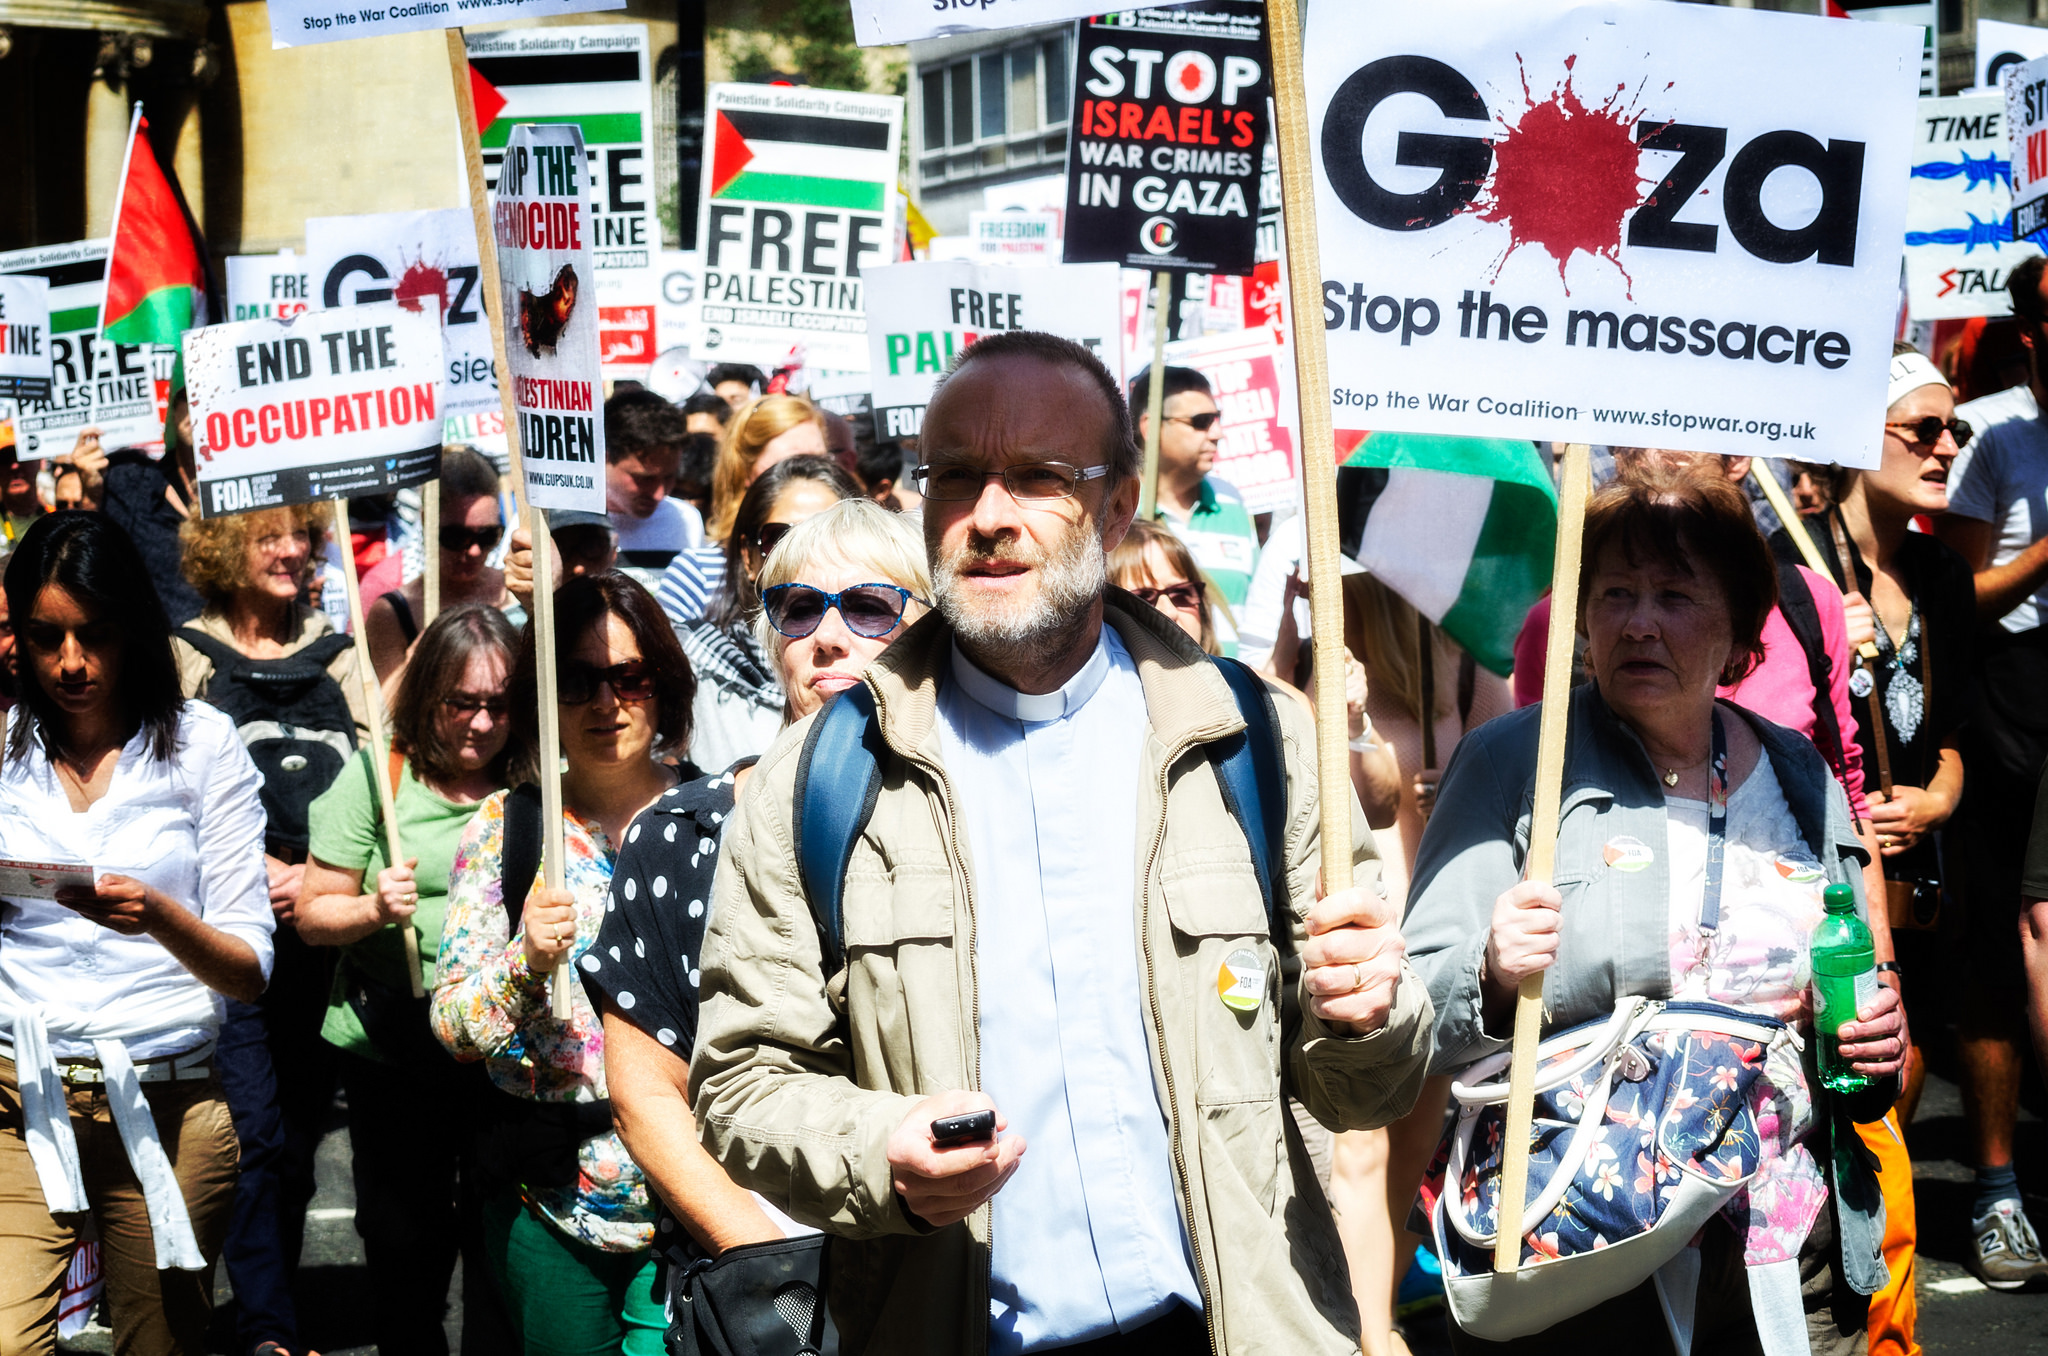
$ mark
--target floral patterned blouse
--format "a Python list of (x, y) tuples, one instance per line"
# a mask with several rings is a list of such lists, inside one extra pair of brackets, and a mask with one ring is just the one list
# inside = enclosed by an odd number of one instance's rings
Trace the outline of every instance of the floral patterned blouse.
[[(1767, 755), (1728, 799), (1720, 925), (1711, 939), (1700, 929), (1709, 811), (1708, 803), (1667, 797), (1672, 891), (1668, 920), (1672, 999), (1717, 1003), (1770, 1015), (1793, 1026), (1811, 1044), (1810, 937), (1825, 913), (1821, 897), (1827, 881), (1820, 862), (1805, 842)], [(1762, 1166), (1755, 1182), (1725, 1208), (1732, 1222), (1746, 1234), (1746, 1261), (1752, 1266), (1794, 1258), (1826, 1200), (1825, 1176), (1802, 1140), (1813, 1125), (1812, 1097), (1799, 1064), (1788, 1056), (1770, 1063), (1752, 1092)]]
[[(530, 969), (524, 957), (524, 930), (510, 936), (502, 895), (505, 791), (484, 800), (456, 847), (431, 1015), (437, 1036), (459, 1059), (484, 1061), (493, 1083), (512, 1095), (547, 1102), (592, 1101), (606, 1097), (601, 1022), (580, 984), (571, 984), (571, 1017), (566, 1024), (553, 1020), (547, 977)], [(650, 1246), (656, 1210), (643, 1175), (614, 1131), (583, 1142), (576, 1186), (530, 1190), (526, 1196), (540, 1213), (572, 1238), (607, 1252), (633, 1252)], [(594, 944), (603, 921), (615, 855), (600, 825), (565, 809), (565, 885), (576, 898), (576, 939), (564, 969)], [(544, 887), (537, 871), (528, 902)]]

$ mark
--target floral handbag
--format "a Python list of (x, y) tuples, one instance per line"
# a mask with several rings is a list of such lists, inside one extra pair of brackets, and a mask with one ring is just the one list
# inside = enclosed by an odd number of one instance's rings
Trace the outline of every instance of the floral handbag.
[(1532, 1334), (1634, 1288), (1676, 1257), (1714, 1215), (1757, 1176), (1765, 1157), (1750, 1094), (1769, 1063), (1798, 1059), (1798, 1034), (1777, 1019), (1705, 1002), (1660, 1002), (1632, 996), (1618, 1002), (1612, 1017), (1559, 1032), (1539, 1046), (1528, 1180), (1532, 1198), (1521, 1218), (1522, 1262), (1513, 1276), (1493, 1273), (1509, 1051), (1471, 1065), (1452, 1086), (1457, 1112), (1423, 1186), (1422, 1200), (1442, 1263), (1447, 1299), (1461, 1329), (1476, 1337), (1496, 1341)]

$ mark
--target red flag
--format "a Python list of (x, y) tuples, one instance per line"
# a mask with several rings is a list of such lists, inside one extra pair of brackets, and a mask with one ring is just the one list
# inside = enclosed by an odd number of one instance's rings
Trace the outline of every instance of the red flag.
[(147, 136), (147, 124), (139, 102), (134, 113), (107, 258), (100, 328), (103, 337), (111, 342), (177, 344), (183, 331), (207, 324), (205, 247), (194, 234), (173, 180), (159, 164)]

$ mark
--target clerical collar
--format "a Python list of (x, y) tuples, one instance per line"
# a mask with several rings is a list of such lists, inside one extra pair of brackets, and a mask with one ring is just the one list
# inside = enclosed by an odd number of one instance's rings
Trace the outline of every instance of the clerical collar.
[(952, 675), (967, 696), (997, 715), (1027, 723), (1039, 723), (1059, 719), (1080, 709), (1100, 687), (1112, 664), (1111, 645), (1116, 643), (1106, 623), (1101, 629), (1096, 648), (1082, 668), (1059, 689), (1045, 694), (1024, 694), (986, 673), (965, 656), (955, 640), (952, 649)]

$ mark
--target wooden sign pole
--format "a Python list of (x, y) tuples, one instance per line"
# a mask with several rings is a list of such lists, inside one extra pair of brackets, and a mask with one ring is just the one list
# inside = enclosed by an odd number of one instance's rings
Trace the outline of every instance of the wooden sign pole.
[(1155, 340), (1150, 368), (1147, 410), (1149, 417), (1145, 439), (1139, 517), (1149, 521), (1156, 513), (1159, 452), (1162, 430), (1164, 371), (1164, 349), (1168, 335), (1171, 277), (1166, 270), (1155, 272), (1154, 299), (1155, 321)]
[(1296, 360), (1302, 442), (1307, 564), (1311, 584), (1314, 695), (1317, 718), (1317, 761), (1321, 823), (1321, 872), (1325, 891), (1343, 890), (1352, 884), (1352, 829), (1344, 666), (1343, 619), (1334, 435), (1322, 304), (1311, 151), (1299, 16), (1294, 0), (1269, 0), (1268, 14), (1286, 247), (1291, 342)]
[[(1582, 558), (1584, 513), (1590, 485), (1590, 447), (1582, 443), (1565, 446), (1560, 486), (1558, 523), (1530, 835), (1524, 877), (1549, 883), (1554, 871)], [(1527, 1201), (1527, 1173), (1536, 1055), (1542, 1020), (1543, 975), (1539, 972), (1522, 980), (1517, 997), (1501, 1179), (1498, 1235), (1494, 1260), (1495, 1274), (1513, 1274), (1518, 1268), (1522, 1233), (1505, 1226), (1510, 1219), (1518, 1225)]]
[[(1752, 459), (1751, 473), (1809, 568), (1827, 579), (1833, 579), (1832, 570), (1783, 488), (1763, 465), (1761, 459)], [(1859, 656), (1867, 662), (1876, 660), (1880, 653), (1874, 641), (1865, 640), (1858, 648)]]
[[(397, 821), (396, 795), (387, 773), (387, 749), (380, 692), (370, 654), (356, 564), (348, 533), (348, 502), (345, 496), (335, 496), (331, 502), (342, 547), (342, 569), (356, 658), (357, 676), (362, 690), (372, 775), (378, 791), (389, 864), (395, 867), (405, 862)], [(409, 922), (400, 928), (411, 996), (422, 997), (425, 992), (421, 976), (417, 925)], [(372, 895), (377, 892), (374, 877), (366, 882)]]
[(1422, 733), (1422, 765), (1425, 770), (1434, 770), (1437, 765), (1436, 734), (1436, 682), (1434, 660), (1434, 627), (1428, 616), (1418, 610), (1418, 676), (1419, 700), (1417, 705)]
[[(563, 888), (564, 836), (556, 680), (552, 559), (548, 547), (548, 531), (543, 512), (527, 503), (519, 422), (511, 385), (498, 269), (463, 29), (449, 28), (446, 40), (472, 213), (480, 254), (479, 286), (490, 327), (495, 368), (507, 438), (513, 488), (532, 542), (534, 565), (532, 612), (537, 658), (539, 757), (543, 831), (543, 885), (551, 891)], [(571, 978), (565, 959), (551, 981), (551, 1013), (558, 1022), (569, 1020)]]
[(420, 619), (421, 630), (432, 624), (440, 609), (440, 549), (439, 545), (441, 488), (438, 476), (423, 483), (421, 490), (421, 518), (423, 562), (423, 615)]

